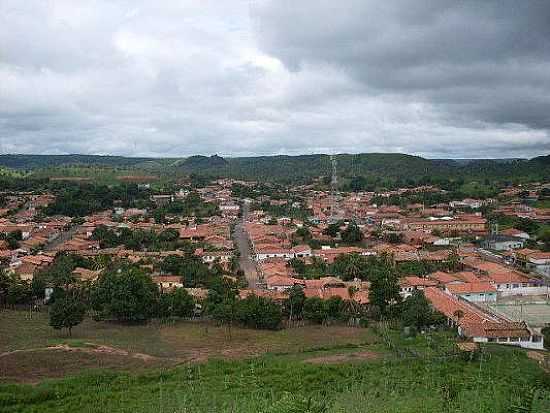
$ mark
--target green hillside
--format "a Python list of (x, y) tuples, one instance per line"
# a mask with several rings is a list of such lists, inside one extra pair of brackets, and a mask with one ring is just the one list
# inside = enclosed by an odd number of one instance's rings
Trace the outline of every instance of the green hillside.
[(465, 361), (458, 358), (444, 359), (417, 357), (388, 360), (334, 362), (330, 354), (319, 356), (295, 355), (284, 357), (267, 356), (246, 361), (210, 361), (204, 364), (191, 364), (175, 369), (137, 374), (100, 372), (32, 385), (0, 385), (0, 410), (6, 413), (14, 412), (152, 412), (319, 413), (337, 412), (342, 413), (374, 412), (381, 413), (454, 412), (458, 413), (485, 412), (521, 412), (544, 413), (550, 408), (549, 378), (534, 362), (515, 349), (495, 349), (479, 361)]
[[(76, 155), (0, 155), (0, 166), (20, 170), (32, 170), (36, 176), (58, 176), (66, 173), (76, 176), (75, 168), (111, 168), (115, 170), (132, 170), (144, 174), (161, 174), (165, 176), (178, 177), (182, 175), (192, 175), (208, 177), (229, 177), (241, 179), (265, 181), (278, 181), (284, 183), (304, 183), (320, 177), (325, 179), (332, 173), (331, 156), (324, 154), (292, 156), (287, 155), (225, 158), (216, 155), (210, 156), (193, 156), (186, 158), (135, 158), (116, 156)], [(438, 183), (442, 181), (483, 181), (487, 183), (504, 182), (516, 182), (539, 180), (550, 180), (550, 156), (543, 156), (528, 160), (517, 159), (505, 160), (436, 160), (403, 154), (368, 153), (370, 154), (341, 154), (333, 156), (337, 164), (338, 175), (343, 186), (353, 186), (358, 187), (425, 184)], [(87, 175), (94, 175), (89, 169)]]

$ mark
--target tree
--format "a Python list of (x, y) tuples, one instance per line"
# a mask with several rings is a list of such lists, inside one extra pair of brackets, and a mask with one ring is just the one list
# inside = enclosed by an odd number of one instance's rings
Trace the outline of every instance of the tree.
[(19, 248), (19, 243), (22, 239), (22, 234), (21, 230), (17, 230), (11, 232), (6, 235), (5, 236), (5, 240), (7, 244), (9, 249), (12, 250)]
[(544, 340), (544, 348), (548, 350), (550, 350), (550, 327), (546, 327), (542, 329), (541, 332), (543, 334)]
[(400, 318), (405, 326), (413, 327), (419, 330), (435, 323), (437, 319), (427, 299), (426, 299), (422, 291), (415, 291), (412, 295), (406, 298), (402, 304)]
[(536, 233), (540, 228), (540, 224), (528, 218), (518, 218), (517, 221), (514, 226), (515, 228), (528, 233), (532, 235)]
[(538, 241), (542, 242), (543, 244), (543, 249), (546, 251), (550, 251), (550, 230), (546, 230), (538, 237)]
[(303, 311), (304, 318), (308, 320), (316, 323), (321, 324), (325, 322), (327, 318), (327, 313), (326, 308), (321, 298), (317, 297), (311, 297), (305, 299)]
[(382, 316), (388, 316), (392, 315), (392, 307), (401, 301), (399, 284), (397, 274), (393, 271), (387, 270), (372, 279), (370, 288), (369, 297), (370, 303), (378, 308)]
[(295, 285), (288, 290), (288, 298), (285, 303), (285, 310), (288, 314), (289, 318), (291, 321), (297, 318), (301, 318), (303, 315), (303, 311), (304, 303), (306, 299), (305, 294), (302, 287), (298, 285)]
[(251, 328), (274, 330), (278, 328), (282, 320), (282, 316), (281, 307), (272, 300), (267, 298), (261, 297), (254, 295), (250, 295), (242, 300), (237, 301), (236, 310), (237, 319), (244, 325)]
[(193, 315), (193, 311), (195, 307), (195, 303), (193, 297), (185, 289), (181, 288), (175, 288), (170, 294), (172, 302), (172, 315), (179, 317), (189, 317)]
[(457, 251), (456, 249), (452, 249), (446, 261), (446, 266), (448, 270), (454, 272), (459, 270), (461, 265), (461, 261)]
[(342, 233), (342, 239), (344, 242), (351, 243), (355, 243), (359, 242), (363, 240), (364, 236), (357, 224), (355, 222), (351, 222), (347, 227)]
[(328, 226), (323, 232), (323, 234), (328, 235), (333, 238), (337, 236), (340, 230), (340, 226), (343, 224), (340, 222), (336, 222), (338, 223), (333, 223)]
[(237, 303), (236, 299), (232, 299), (225, 297), (222, 301), (214, 304), (211, 304), (208, 308), (208, 313), (213, 319), (217, 321), (221, 324), (226, 326), (229, 338), (231, 340), (231, 335), (232, 327), (235, 322), (237, 318)]
[(301, 227), (297, 229), (295, 235), (303, 240), (303, 242), (308, 242), (312, 237), (311, 233), (307, 227)]
[(292, 258), (289, 262), (289, 264), (296, 273), (302, 275), (306, 272), (306, 265), (304, 261), (302, 259), (298, 258)]
[(134, 322), (143, 322), (148, 320), (155, 315), (159, 293), (158, 286), (152, 281), (151, 277), (146, 274), (139, 268), (132, 266), (121, 266), (120, 268), (107, 272), (100, 277), (97, 282), (91, 293), (92, 308), (96, 311), (99, 318), (113, 318), (119, 321)]
[(341, 255), (334, 261), (331, 269), (333, 273), (340, 276), (345, 282), (356, 278), (363, 279), (367, 278), (366, 274), (369, 266), (366, 258), (356, 253)]
[(323, 302), (325, 307), (325, 311), (327, 318), (334, 319), (336, 320), (342, 318), (343, 313), (344, 303), (340, 296), (332, 296), (327, 300)]
[(49, 312), (50, 319), (49, 324), (55, 329), (59, 329), (67, 328), (70, 337), (72, 333), (72, 328), (82, 322), (86, 313), (86, 306), (79, 295), (77, 291), (67, 291), (62, 297), (58, 297), (51, 306)]

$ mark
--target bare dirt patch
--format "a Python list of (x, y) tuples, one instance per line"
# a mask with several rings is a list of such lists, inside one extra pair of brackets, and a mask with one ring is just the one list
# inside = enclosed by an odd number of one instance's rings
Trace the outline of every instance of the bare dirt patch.
[(30, 383), (36, 383), (45, 378), (56, 378), (78, 373), (88, 369), (102, 369), (133, 370), (151, 367), (168, 367), (177, 364), (176, 360), (164, 359), (141, 353), (133, 353), (107, 346), (95, 346), (91, 344), (85, 347), (73, 347), (64, 344), (55, 346), (38, 349), (17, 350), (0, 354), (0, 381), (12, 381)]
[(370, 360), (377, 360), (381, 358), (382, 354), (370, 351), (360, 351), (360, 352), (337, 354), (322, 356), (307, 359), (303, 360), (308, 363), (317, 364), (336, 364), (347, 363), (360, 362)]

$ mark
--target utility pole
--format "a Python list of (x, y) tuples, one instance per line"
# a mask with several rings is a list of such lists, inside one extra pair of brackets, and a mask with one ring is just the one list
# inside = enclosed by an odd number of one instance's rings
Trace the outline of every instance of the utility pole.
[(336, 223), (337, 219), (336, 213), (337, 205), (336, 194), (338, 182), (337, 177), (337, 160), (334, 155), (330, 155), (331, 167), (332, 167), (331, 188), (331, 220)]

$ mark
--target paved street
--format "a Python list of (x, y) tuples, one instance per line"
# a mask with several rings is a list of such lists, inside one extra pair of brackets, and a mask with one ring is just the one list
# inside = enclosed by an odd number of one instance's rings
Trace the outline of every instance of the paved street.
[(235, 226), (234, 239), (237, 245), (240, 255), (239, 265), (244, 272), (250, 288), (258, 288), (259, 276), (255, 261), (253, 260), (248, 237), (244, 228), (244, 224), (248, 215), (249, 210), (249, 206), (246, 202), (243, 206), (242, 220)]

